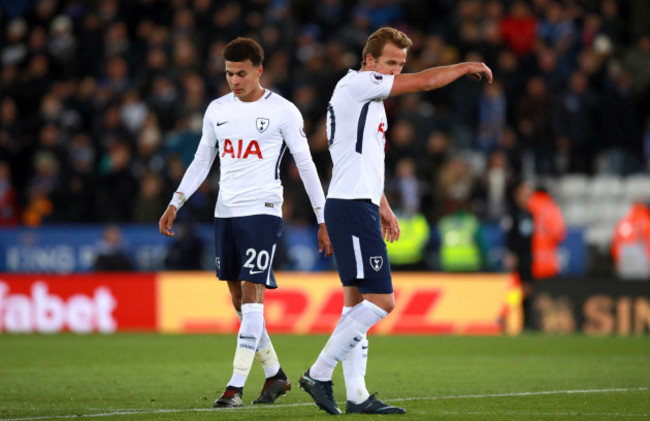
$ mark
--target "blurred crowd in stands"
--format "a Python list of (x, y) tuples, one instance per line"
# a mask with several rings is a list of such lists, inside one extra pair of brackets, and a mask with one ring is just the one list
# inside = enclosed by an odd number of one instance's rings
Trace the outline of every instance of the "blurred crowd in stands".
[[(337, 80), (350, 69), (359, 69), (361, 50), (369, 33), (388, 24), (404, 31), (414, 40), (404, 72), (469, 60), (484, 61), (494, 72), (495, 82), (489, 85), (466, 78), (440, 90), (385, 100), (388, 116), (386, 192), (394, 208), (404, 215), (422, 214), (432, 226), (451, 211), (469, 210), (482, 221), (498, 221), (512, 205), (510, 190), (520, 180), (573, 173), (625, 175), (650, 172), (650, 2), (646, 0), (403, 0), (321, 0), (0, 0), (0, 226), (64, 223), (157, 223), (190, 161), (200, 138), (203, 113), (211, 100), (229, 92), (224, 75), (223, 46), (238, 35), (257, 39), (265, 50), (263, 85), (293, 101), (302, 112), (315, 163), (326, 190), (331, 168), (325, 129), (325, 107)], [(285, 157), (282, 168), (285, 191), (285, 218), (292, 224), (314, 223), (309, 202), (290, 157)], [(218, 188), (216, 170), (179, 213), (179, 219), (211, 222)]]

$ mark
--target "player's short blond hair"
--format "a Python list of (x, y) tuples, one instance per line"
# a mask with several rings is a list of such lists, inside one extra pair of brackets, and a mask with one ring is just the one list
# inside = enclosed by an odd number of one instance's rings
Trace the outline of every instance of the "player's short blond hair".
[(375, 58), (380, 57), (386, 44), (390, 42), (399, 48), (409, 48), (412, 44), (412, 40), (403, 32), (391, 27), (382, 27), (369, 36), (362, 53), (362, 66), (366, 64), (366, 58), (369, 53)]

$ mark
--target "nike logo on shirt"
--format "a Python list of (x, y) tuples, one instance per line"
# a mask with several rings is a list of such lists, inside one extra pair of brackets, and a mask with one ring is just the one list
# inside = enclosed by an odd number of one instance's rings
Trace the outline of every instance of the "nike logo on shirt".
[(226, 122), (217, 122), (216, 125), (219, 126), (223, 125), (224, 124), (228, 123), (228, 121), (224, 121)]

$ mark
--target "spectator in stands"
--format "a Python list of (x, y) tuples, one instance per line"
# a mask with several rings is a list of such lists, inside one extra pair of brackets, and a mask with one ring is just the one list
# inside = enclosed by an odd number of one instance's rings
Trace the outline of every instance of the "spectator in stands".
[(559, 244), (564, 240), (567, 234), (563, 216), (559, 207), (555, 202), (550, 194), (545, 190), (540, 188), (535, 191), (530, 198), (528, 204), (528, 209), (532, 215), (534, 228), (532, 239), (532, 274), (534, 279), (539, 280), (556, 277), (560, 274), (560, 265), (558, 253)]
[(110, 225), (105, 228), (102, 238), (97, 247), (93, 267), (94, 271), (130, 271), (136, 269), (123, 242), (122, 233), (119, 227), (114, 225)]
[(57, 222), (74, 223), (89, 223), (96, 222), (95, 200), (97, 180), (94, 169), (95, 165), (95, 151), (90, 138), (85, 132), (80, 132), (72, 138), (69, 150), (68, 159), (70, 165), (63, 175), (60, 198), (56, 206), (56, 212)]
[(533, 217), (531, 213), (528, 209), (528, 203), (533, 192), (530, 184), (525, 181), (519, 181), (511, 192), (511, 204), (509, 212), (501, 219), (501, 228), (505, 234), (505, 240), (507, 252), (504, 257), (503, 264), (506, 270), (516, 272), (523, 284), (529, 288), (530, 284), (533, 279), (532, 272), (532, 240), (534, 229)]
[(76, 50), (76, 40), (72, 33), (72, 20), (68, 17), (64, 15), (60, 15), (52, 20), (50, 27), (50, 39), (48, 45), (48, 51), (53, 60), (52, 63), (55, 73), (63, 78), (72, 76), (73, 71), (74, 57)]
[(153, 223), (157, 221), (159, 216), (165, 209), (167, 204), (163, 195), (163, 178), (156, 172), (147, 171), (141, 179), (139, 192), (135, 198), (133, 213), (133, 221), (137, 223)]
[[(532, 187), (528, 182), (522, 180), (515, 184), (511, 192), (511, 199), (509, 212), (501, 219), (501, 228), (505, 235), (506, 252), (503, 261), (504, 269), (517, 275), (521, 284), (523, 296), (522, 302), (524, 315), (530, 315), (531, 297), (534, 289), (532, 271), (532, 238), (534, 230), (533, 216), (528, 209), (528, 203), (533, 192)], [(524, 322), (527, 327), (533, 324), (530, 318), (525, 318)]]
[(554, 108), (555, 112), (554, 118), (556, 139), (560, 155), (566, 156), (565, 163), (559, 169), (559, 173), (574, 172), (593, 174), (594, 146), (594, 123), (596, 100), (594, 93), (589, 88), (589, 83), (585, 74), (577, 70), (570, 77), (568, 89), (558, 97), (557, 104)]
[(605, 168), (600, 171), (616, 174), (627, 174), (638, 169), (640, 162), (639, 158), (642, 148), (639, 136), (634, 134), (638, 129), (635, 121), (641, 108), (637, 107), (632, 92), (632, 77), (629, 71), (625, 70), (618, 62), (612, 62), (608, 68), (608, 73), (606, 79), (606, 88), (602, 91), (598, 102), (597, 125), (598, 135), (602, 156), (607, 164)]
[(169, 248), (166, 256), (164, 260), (166, 270), (181, 270), (196, 271), (204, 269), (202, 262), (204, 246), (203, 242), (196, 233), (196, 229), (192, 221), (182, 222), (176, 225), (176, 234)]
[(531, 13), (530, 8), (526, 2), (518, 0), (512, 3), (508, 15), (504, 17), (500, 23), (501, 32), (501, 36), (503, 40), (514, 53), (521, 57), (525, 56), (531, 52), (535, 42), (538, 23), (536, 17)]
[(646, 279), (650, 278), (650, 210), (642, 201), (636, 201), (625, 216), (617, 223), (612, 236), (611, 253), (615, 263), (617, 274), (622, 278), (627, 278)]
[(424, 155), (421, 160), (424, 174), (424, 184), (426, 191), (423, 197), (422, 209), (428, 220), (435, 223), (442, 216), (443, 194), (439, 186), (441, 171), (446, 165), (450, 157), (451, 141), (446, 133), (439, 131), (433, 131), (428, 137)]
[(490, 153), (485, 171), (480, 181), (480, 190), (482, 194), (481, 205), (477, 212), (481, 219), (488, 221), (498, 221), (503, 214), (507, 213), (508, 207), (508, 192), (512, 187), (514, 180), (514, 175), (508, 163), (508, 157), (504, 151), (497, 149)]
[(527, 81), (525, 93), (520, 97), (515, 117), (517, 129), (526, 148), (532, 152), (535, 158), (535, 169), (538, 174), (555, 174), (555, 155), (556, 151), (553, 133), (550, 123), (552, 115), (553, 99), (549, 93), (546, 84), (541, 77), (532, 77)]
[(478, 195), (480, 189), (476, 175), (473, 172), (466, 158), (460, 155), (456, 155), (448, 160), (440, 172), (438, 183), (438, 187), (440, 191), (440, 195), (442, 214), (448, 214), (462, 207), (467, 206), (473, 207)]
[(9, 165), (6, 161), (0, 161), (0, 226), (2, 227), (19, 225), (20, 217), (16, 193), (12, 183), (11, 173), (11, 169)]
[(506, 121), (506, 99), (504, 94), (503, 87), (499, 81), (496, 81), (491, 84), (485, 85), (479, 101), (479, 111), (478, 115), (479, 121), (477, 141), (478, 150), (488, 155), (497, 145), (502, 135)]
[(36, 172), (30, 181), (28, 189), (29, 200), (23, 216), (23, 222), (30, 226), (37, 226), (51, 219), (55, 210), (54, 206), (60, 198), (62, 176), (61, 163), (51, 151), (45, 149), (34, 154), (33, 163)]
[(97, 192), (98, 198), (98, 215), (100, 220), (108, 222), (131, 221), (134, 202), (135, 197), (137, 193), (137, 181), (130, 170), (131, 153), (126, 142), (116, 139), (110, 143), (108, 152), (100, 164), (105, 168), (104, 173), (100, 178), (99, 183), (101, 187)]
[[(506, 155), (507, 161), (507, 166), (511, 169), (513, 178), (522, 178), (522, 174), (524, 173), (524, 151), (516, 131), (512, 127), (506, 126), (499, 141), (499, 149)], [(525, 170), (529, 173), (532, 174), (533, 170)]]
[(499, 53), (495, 70), (495, 80), (500, 82), (503, 87), (506, 100), (506, 118), (509, 125), (513, 125), (515, 119), (519, 98), (524, 89), (526, 81), (523, 69), (516, 55), (512, 52), (508, 50), (504, 50)]
[(627, 49), (624, 55), (624, 63), (626, 67), (633, 75), (633, 93), (637, 96), (643, 96), (650, 88), (650, 64), (650, 34), (638, 37), (636, 45)]
[(487, 249), (484, 234), (479, 220), (470, 210), (469, 202), (458, 202), (450, 212), (441, 218), (437, 225), (439, 244), (439, 260), (441, 270), (453, 272), (475, 272), (485, 268), (486, 263)]
[(391, 136), (387, 140), (387, 148), (389, 151), (386, 155), (386, 167), (390, 169), (388, 171), (392, 177), (396, 177), (396, 167), (398, 162), (405, 158), (409, 158), (415, 160), (417, 156), (417, 148), (415, 144), (415, 127), (407, 120), (397, 120), (391, 128)]
[(602, 0), (600, 4), (600, 11), (603, 17), (603, 21), (602, 32), (618, 46), (624, 44), (628, 39), (626, 25), (620, 15), (619, 4), (618, 0)]
[(538, 37), (542, 41), (554, 51), (558, 54), (558, 61), (569, 63), (574, 60), (575, 52), (579, 42), (578, 36), (579, 32), (575, 25), (571, 15), (563, 3), (556, 1), (552, 1), (547, 4), (544, 18), (540, 21), (538, 29)]
[(398, 219), (400, 228), (400, 241), (386, 243), (387, 251), (392, 270), (426, 270), (425, 257), (425, 250), (429, 242), (430, 232), (428, 223), (424, 215), (420, 212), (421, 194), (421, 184), (417, 178), (415, 161), (408, 157), (403, 157), (396, 164), (394, 183), (386, 188), (388, 197), (393, 197), (389, 201), (393, 204), (393, 208)]
[(52, 79), (50, 75), (50, 62), (48, 58), (45, 54), (41, 54), (32, 57), (27, 64), (27, 68), (21, 76), (20, 81), (16, 87), (14, 98), (23, 117), (28, 117), (37, 111), (42, 98), (49, 90), (52, 83)]
[(26, 23), (22, 18), (18, 18), (11, 21), (7, 26), (5, 41), (5, 44), (0, 51), (0, 63), (3, 65), (21, 65), (27, 57), (28, 50), (25, 41), (28, 28)]
[(539, 70), (538, 75), (543, 79), (551, 93), (555, 95), (564, 87), (568, 78), (568, 74), (572, 64), (560, 61), (558, 54), (554, 49), (547, 47), (540, 47), (536, 52), (536, 59)]

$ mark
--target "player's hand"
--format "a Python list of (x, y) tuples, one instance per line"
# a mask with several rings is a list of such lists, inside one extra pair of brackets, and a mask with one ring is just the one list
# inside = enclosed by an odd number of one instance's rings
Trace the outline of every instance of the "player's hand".
[(159, 229), (161, 234), (171, 237), (176, 234), (171, 230), (173, 226), (174, 221), (176, 217), (177, 210), (174, 205), (169, 205), (161, 218), (159, 222)]
[(333, 249), (331, 245), (328, 233), (325, 224), (319, 224), (318, 237), (319, 249), (319, 253), (325, 251), (325, 256), (326, 258), (333, 255)]
[(398, 240), (400, 236), (400, 230), (398, 218), (394, 214), (388, 205), (380, 206), (380, 216), (382, 228), (382, 235), (385, 239), (391, 243)]
[(483, 63), (473, 62), (469, 62), (468, 74), (473, 78), (479, 81), (482, 79), (482, 75), (484, 74), (487, 80), (490, 84), (493, 82), (493, 78), (491, 69)]

